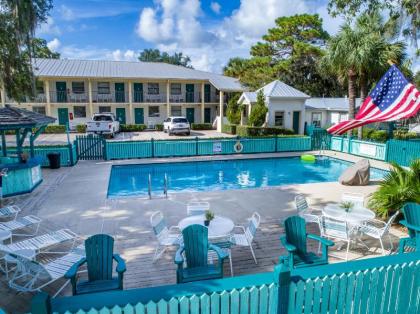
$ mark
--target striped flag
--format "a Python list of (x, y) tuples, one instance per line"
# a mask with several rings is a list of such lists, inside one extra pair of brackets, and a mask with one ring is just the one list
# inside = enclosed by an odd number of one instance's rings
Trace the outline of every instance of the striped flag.
[(340, 135), (350, 130), (367, 124), (379, 122), (386, 122), (409, 118), (416, 115), (420, 109), (420, 93), (416, 87), (406, 79), (396, 66), (392, 65), (360, 107), (355, 119), (341, 122), (331, 127), (327, 131), (330, 133)]

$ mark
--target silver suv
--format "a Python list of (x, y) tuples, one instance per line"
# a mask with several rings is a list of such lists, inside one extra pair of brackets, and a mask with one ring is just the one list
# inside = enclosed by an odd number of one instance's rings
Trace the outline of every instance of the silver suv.
[(169, 117), (164, 121), (163, 126), (163, 131), (168, 133), (170, 135), (183, 133), (187, 135), (190, 135), (190, 124), (188, 120), (184, 117), (180, 117), (174, 116), (176, 117)]

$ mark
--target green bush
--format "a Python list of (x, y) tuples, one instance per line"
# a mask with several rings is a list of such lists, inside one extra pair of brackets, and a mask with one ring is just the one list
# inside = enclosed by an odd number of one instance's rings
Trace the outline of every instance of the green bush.
[(369, 139), (373, 141), (382, 142), (386, 142), (388, 138), (388, 132), (384, 130), (376, 130), (378, 131), (373, 131), (370, 135)]
[(251, 108), (251, 113), (250, 113), (248, 121), (251, 126), (256, 127), (260, 127), (264, 124), (268, 110), (267, 106), (265, 105), (265, 101), (263, 92), (264, 91), (260, 90), (257, 95), (257, 100), (255, 104)]
[(43, 133), (49, 134), (53, 134), (66, 133), (66, 126), (62, 125), (48, 125)]
[(419, 138), (420, 136), (413, 132), (409, 132), (404, 130), (395, 130), (393, 133), (394, 139), (403, 140), (407, 140)]
[(146, 129), (146, 125), (144, 124), (121, 124), (120, 126), (120, 130), (123, 132), (140, 132), (145, 130)]
[(234, 125), (240, 123), (241, 117), (241, 107), (238, 103), (239, 97), (240, 99), (240, 93), (235, 93), (229, 100), (227, 106), (227, 110), (226, 115), (229, 122)]
[(237, 125), (233, 124), (223, 124), (222, 127), (222, 133), (230, 134), (235, 135), (236, 133)]
[(163, 131), (163, 124), (156, 124), (155, 127), (155, 129), (159, 131)]
[(284, 135), (294, 135), (294, 131), (289, 129), (273, 127), (267, 127), (265, 128), (261, 127), (241, 126), (237, 126), (236, 129), (236, 134), (243, 137), (252, 137), (263, 136)]
[(86, 125), (84, 124), (78, 124), (80, 125), (76, 125), (76, 132), (79, 133), (86, 133)]
[(194, 130), (212, 130), (213, 128), (211, 123), (192, 123), (191, 125), (191, 129)]

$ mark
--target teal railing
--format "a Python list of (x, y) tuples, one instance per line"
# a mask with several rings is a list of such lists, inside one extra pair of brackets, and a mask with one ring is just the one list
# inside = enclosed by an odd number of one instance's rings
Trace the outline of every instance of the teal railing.
[(319, 266), (302, 268), (290, 270), (286, 265), (276, 265), (273, 272), (196, 282), (184, 284), (90, 294), (68, 297), (51, 298), (44, 293), (36, 295), (32, 301), (32, 313), (42, 314), (61, 313), (75, 313), (82, 314), (97, 313), (186, 314), (212, 313), (225, 314), (246, 314), (250, 313), (271, 314), (328, 313), (416, 313), (420, 305), (420, 252), (415, 252)]
[[(306, 151), (311, 149), (311, 137), (268, 137), (266, 138), (250, 138), (212, 139), (198, 139), (157, 141), (153, 140), (147, 141), (105, 141), (105, 147), (106, 157), (108, 160), (115, 159), (143, 158), (182, 156), (213, 155), (244, 153), (292, 152), (295, 151)], [(242, 146), (242, 151), (235, 150), (235, 146), (239, 142)]]
[[(60, 154), (60, 166), (74, 166), (77, 162), (77, 153), (75, 145), (52, 145), (50, 146), (35, 146), (34, 150), (35, 156), (41, 157), (41, 167), (45, 167), (49, 166), (49, 160), (48, 162), (47, 154), (55, 152)], [(8, 148), (7, 151), (8, 155), (12, 155), (17, 153), (16, 149), (12, 148)], [(30, 154), (30, 147), (23, 147), (23, 151)]]
[(387, 142), (387, 149), (386, 160), (389, 162), (395, 162), (403, 166), (409, 166), (412, 161), (416, 159), (420, 158), (420, 140), (408, 140), (410, 141), (404, 140), (405, 141), (399, 140), (391, 140)]
[(386, 159), (386, 144), (382, 143), (372, 142), (346, 138), (347, 137), (337, 137), (333, 136), (330, 140), (330, 150), (338, 151), (364, 157), (385, 161)]

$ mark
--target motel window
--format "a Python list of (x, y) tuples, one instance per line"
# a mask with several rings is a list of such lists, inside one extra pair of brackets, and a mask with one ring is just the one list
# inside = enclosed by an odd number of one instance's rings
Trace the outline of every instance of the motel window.
[(76, 94), (83, 94), (85, 91), (84, 82), (72, 82), (72, 92)]
[(313, 112), (312, 115), (312, 124), (317, 127), (321, 127), (322, 113), (318, 112)]
[(182, 107), (180, 106), (171, 106), (171, 115), (174, 116), (182, 116)]
[(110, 86), (109, 82), (98, 82), (98, 94), (110, 94)]
[(339, 117), (340, 121), (338, 122), (341, 122), (347, 120), (348, 120), (348, 114), (346, 113), (340, 113), (340, 119)]
[(46, 114), (46, 110), (45, 106), (33, 106), (32, 109), (32, 111), (37, 113), (45, 115)]
[(179, 83), (171, 83), (171, 89), (170, 91), (171, 95), (181, 95), (181, 84)]
[(148, 83), (148, 94), (151, 95), (158, 95), (159, 93), (159, 83)]
[(77, 118), (86, 118), (86, 107), (84, 106), (74, 106), (73, 109), (74, 113), (74, 117)]
[(36, 81), (36, 90), (38, 94), (44, 94), (44, 82), (40, 81)]
[(111, 112), (111, 107), (109, 106), (99, 106), (99, 113), (102, 113)]
[(274, 125), (280, 127), (284, 127), (284, 111), (277, 111), (275, 112), (274, 121)]
[(150, 106), (149, 109), (148, 116), (151, 117), (158, 117), (160, 116), (159, 107), (160, 106)]

